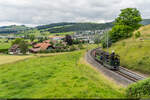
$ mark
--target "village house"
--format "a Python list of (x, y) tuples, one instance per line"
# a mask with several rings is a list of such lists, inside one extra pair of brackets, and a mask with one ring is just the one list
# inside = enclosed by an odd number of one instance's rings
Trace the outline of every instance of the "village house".
[(9, 54), (21, 54), (21, 51), (19, 45), (16, 44), (12, 46), (9, 50)]
[(34, 47), (30, 49), (30, 52), (35, 53), (39, 53), (37, 52), (42, 51), (54, 49), (64, 49), (67, 45), (67, 43), (66, 42), (62, 42), (61, 40), (61, 42), (56, 40), (46, 40), (41, 43), (38, 43), (32, 46)]
[[(8, 53), (12, 55), (17, 54), (23, 54), (20, 49), (19, 45), (18, 44), (14, 44), (8, 51)], [(26, 54), (29, 54), (29, 51), (27, 51)]]
[(50, 45), (50, 40), (47, 40), (41, 43), (38, 43), (32, 46), (34, 47), (30, 49), (30, 52), (37, 53), (37, 52), (46, 50), (53, 49), (53, 45), (51, 43)]

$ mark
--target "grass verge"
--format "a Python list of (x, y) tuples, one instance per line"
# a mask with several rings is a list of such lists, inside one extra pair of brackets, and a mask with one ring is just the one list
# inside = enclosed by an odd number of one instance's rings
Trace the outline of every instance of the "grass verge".
[(82, 54), (86, 51), (77, 51), (66, 54), (56, 55), (55, 55), (48, 57), (42, 57), (44, 56), (38, 57), (30, 58), (23, 61), (20, 61), (16, 63), (12, 63), (8, 64), (0, 65), (0, 98), (115, 98), (120, 97), (118, 98), (124, 97), (124, 90), (121, 88), (114, 85), (100, 74), (85, 64), (81, 58), (84, 55)]

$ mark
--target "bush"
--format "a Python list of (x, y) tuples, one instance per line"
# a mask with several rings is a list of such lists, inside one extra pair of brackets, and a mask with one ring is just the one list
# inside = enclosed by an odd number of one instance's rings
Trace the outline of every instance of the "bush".
[(141, 35), (140, 31), (139, 31), (135, 33), (135, 38), (139, 38)]
[(122, 45), (123, 47), (126, 46), (126, 42), (122, 42)]
[(145, 97), (150, 97), (150, 79), (145, 79), (147, 80), (143, 80), (137, 83), (131, 85), (127, 88), (126, 93), (127, 97), (134, 97), (138, 98)]
[(75, 46), (73, 44), (70, 48), (70, 51), (72, 51), (76, 50)]
[(80, 40), (76, 39), (77, 40), (73, 40), (73, 44), (80, 44), (81, 43)]
[(12, 40), (12, 45), (21, 43), (23, 40), (24, 39), (18, 38), (16, 39), (13, 41)]
[(84, 49), (83, 45), (80, 43), (78, 46), (79, 49)]
[(0, 49), (0, 53), (8, 53), (8, 49)]
[(132, 36), (132, 31), (133, 31), (132, 27), (125, 25), (116, 25), (111, 29), (113, 30), (109, 31), (109, 36), (111, 39), (113, 43), (114, 43), (122, 39), (125, 39)]

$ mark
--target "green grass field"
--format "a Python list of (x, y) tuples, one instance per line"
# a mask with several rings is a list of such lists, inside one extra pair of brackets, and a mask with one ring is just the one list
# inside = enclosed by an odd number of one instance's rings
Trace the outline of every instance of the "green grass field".
[(36, 56), (32, 58), (25, 59), (25, 60), (7, 64), (1, 65), (0, 66), (0, 98), (115, 98), (119, 98), (124, 97), (124, 89), (118, 86), (117, 86), (111, 81), (107, 79), (101, 74), (84, 62), (83, 58), (82, 57), (85, 52), (84, 50), (80, 51), (77, 51), (66, 54), (55, 55), (47, 56)]
[(1, 54), (0, 57), (0, 65), (10, 63), (15, 62), (26, 59), (32, 57), (32, 55), (30, 56), (15, 56), (11, 55), (13, 56), (9, 55)]
[(10, 48), (11, 44), (11, 42), (7, 43), (3, 42), (6, 40), (4, 39), (0, 39), (0, 49), (6, 49)]
[(123, 66), (130, 69), (141, 72), (142, 73), (149, 74), (150, 76), (150, 25), (142, 27), (138, 30), (141, 32), (141, 37), (136, 39), (134, 36), (131, 38), (120, 41), (112, 45), (111, 49), (110, 47), (109, 49), (110, 53), (112, 50), (115, 50), (116, 53), (120, 55), (121, 61), (121, 66)]

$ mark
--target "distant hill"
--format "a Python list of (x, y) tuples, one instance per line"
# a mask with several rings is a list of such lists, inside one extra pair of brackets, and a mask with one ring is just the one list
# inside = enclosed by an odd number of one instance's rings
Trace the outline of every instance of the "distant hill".
[(149, 25), (150, 23), (150, 19), (145, 19), (140, 23), (144, 25)]
[[(43, 25), (32, 28), (27, 27), (24, 25), (19, 25), (21, 26), (16, 25), (6, 26), (0, 27), (0, 34), (7, 34), (16, 33), (14, 34), (18, 33), (22, 33), (27, 32), (25, 33), (29, 32), (26, 30), (30, 30), (32, 31), (33, 29), (37, 30), (42, 33), (42, 32), (57, 33), (71, 32), (75, 31), (79, 31), (94, 30), (100, 30), (108, 28), (112, 28), (113, 24), (113, 22), (105, 23), (71, 23), (64, 22), (60, 23), (54, 23), (46, 25)], [(141, 24), (146, 25), (150, 24), (150, 19), (144, 19), (141, 23)]]
[(32, 28), (27, 27), (24, 25), (9, 25), (11, 26), (6, 26), (0, 27), (0, 34), (5, 34), (16, 33), (20, 33), (18, 32), (23, 31), (31, 29)]
[(36, 27), (37, 29), (43, 31), (47, 31), (51, 33), (59, 33), (63, 32), (78, 31), (93, 30), (99, 30), (107, 28), (110, 28), (114, 25), (111, 23), (104, 23), (100, 24), (96, 23), (55, 23), (53, 24), (45, 25)]

